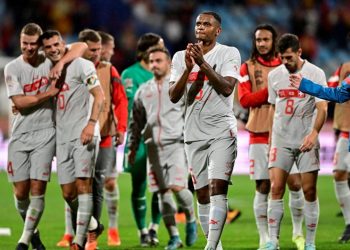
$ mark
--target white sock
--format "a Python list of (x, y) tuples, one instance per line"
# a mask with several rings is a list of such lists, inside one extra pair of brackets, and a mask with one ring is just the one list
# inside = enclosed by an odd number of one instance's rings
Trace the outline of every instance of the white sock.
[(283, 199), (279, 199), (275, 200), (269, 199), (268, 204), (268, 223), (270, 240), (273, 242), (278, 245), (280, 230), (280, 224), (282, 220), (284, 213), (284, 206)]
[(305, 200), (305, 206), (304, 211), (305, 215), (306, 233), (306, 243), (316, 244), (315, 243), (315, 238), (318, 224), (319, 214), (319, 203), (318, 199), (316, 201), (310, 202), (309, 202)]
[(162, 214), (164, 223), (168, 231), (169, 235), (170, 236), (174, 236), (179, 235), (179, 232), (177, 228), (175, 219), (176, 207), (175, 201), (174, 201), (172, 192), (168, 192), (161, 194), (159, 192), (159, 198), (161, 202), (159, 202), (160, 211)]
[(26, 215), (30, 202), (29, 196), (27, 199), (23, 200), (18, 200), (16, 196), (14, 195), (15, 206), (20, 215), (23, 220), (24, 221), (25, 221)]
[(28, 208), (26, 217), (22, 234), (20, 239), (19, 242), (26, 243), (24, 244), (29, 245), (30, 240), (39, 222), (44, 209), (45, 205), (44, 195), (40, 195), (38, 196), (31, 196), (31, 199), (30, 204)]
[(346, 226), (350, 224), (350, 190), (348, 185), (348, 181), (334, 181), (336, 197), (339, 204), (341, 208), (342, 212), (345, 222)]
[(188, 222), (192, 222), (196, 220), (195, 213), (194, 215), (193, 198), (193, 194), (186, 188), (178, 192), (175, 192), (175, 197), (176, 197), (179, 204), (184, 210), (186, 217), (186, 221)]
[(300, 191), (289, 191), (289, 204), (291, 215), (293, 226), (293, 237), (303, 235), (302, 226), (304, 215), (304, 210), (303, 212), (304, 206), (304, 195), (302, 189), (298, 190)]
[(203, 232), (206, 238), (207, 238), (209, 230), (209, 217), (210, 207), (210, 203), (206, 204), (201, 204), (197, 202), (197, 211), (200, 224)]
[(79, 194), (78, 197), (79, 207), (78, 205), (76, 233), (75, 237), (74, 242), (81, 246), (84, 246), (84, 242), (86, 237), (86, 234), (88, 230), (89, 224), (91, 224), (92, 207), (93, 205), (92, 197), (92, 193), (87, 193), (83, 194)]
[(65, 234), (74, 235), (74, 232), (72, 224), (72, 213), (71, 209), (67, 203), (66, 201), (65, 204)]
[(116, 184), (114, 191), (110, 192), (107, 190), (105, 190), (105, 199), (107, 210), (109, 221), (109, 228), (118, 228), (118, 210), (119, 196), (119, 192), (118, 187)]
[(227, 215), (228, 205), (227, 199), (226, 195), (221, 194), (221, 195), (210, 196), (210, 203), (209, 224), (209, 230), (207, 243), (206, 248), (209, 249), (216, 249), (221, 236), (221, 234), (225, 224)]
[(268, 201), (268, 196), (267, 194), (263, 194), (257, 191), (255, 192), (254, 203), (253, 208), (257, 227), (259, 234), (259, 246), (260, 246), (264, 245), (268, 240), (269, 242), (268, 227), (267, 215)]

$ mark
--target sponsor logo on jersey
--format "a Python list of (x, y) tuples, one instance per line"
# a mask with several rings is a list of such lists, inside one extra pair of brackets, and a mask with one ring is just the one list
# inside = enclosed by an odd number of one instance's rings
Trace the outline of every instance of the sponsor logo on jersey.
[(203, 81), (207, 81), (209, 80), (207, 76), (202, 72), (191, 72), (188, 78), (188, 81), (187, 82), (191, 84), (195, 82), (195, 81), (199, 81), (199, 80)]
[(124, 80), (125, 86), (126, 90), (127, 89), (133, 86), (133, 80), (130, 78), (128, 78)]
[(34, 81), (33, 83), (25, 84), (23, 88), (24, 92), (24, 93), (28, 93), (40, 90), (43, 87), (48, 85), (49, 83), (49, 79), (47, 77), (43, 77), (39, 79)]
[(282, 89), (278, 91), (278, 96), (281, 98), (289, 98), (293, 97), (298, 98), (303, 98), (307, 95), (305, 94), (300, 91), (296, 89)]

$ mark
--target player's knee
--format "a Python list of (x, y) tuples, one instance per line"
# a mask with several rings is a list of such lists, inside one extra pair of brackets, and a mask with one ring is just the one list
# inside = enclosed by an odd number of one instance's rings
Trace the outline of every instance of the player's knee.
[(216, 179), (211, 179), (210, 182), (209, 186), (210, 196), (225, 194), (227, 194), (228, 188), (228, 182), (226, 180)]
[(185, 188), (183, 186), (173, 185), (172, 185), (168, 188), (172, 189), (170, 190), (174, 192), (179, 192)]
[(115, 179), (111, 178), (107, 178), (105, 181), (104, 187), (107, 191), (111, 192), (114, 191), (116, 183), (115, 184)]
[(200, 204), (206, 204), (210, 203), (209, 188), (209, 186), (206, 186), (197, 190), (196, 191), (197, 199)]
[(70, 202), (77, 198), (77, 194), (76, 192), (72, 190), (73, 191), (66, 191), (62, 193), (63, 197), (65, 201)]
[(281, 184), (283, 183), (271, 182), (271, 194), (276, 200), (276, 198), (281, 199), (283, 197), (285, 190), (285, 185)]
[(316, 187), (312, 186), (308, 186), (303, 188), (305, 200), (309, 201), (310, 202), (315, 201), (317, 197), (317, 192)]
[(256, 183), (256, 189), (259, 193), (263, 194), (267, 194), (271, 191), (270, 190), (271, 185), (270, 180), (257, 180)]
[(301, 183), (301, 179), (300, 174), (292, 174), (294, 175), (290, 175), (287, 180), (288, 188), (292, 191), (298, 191), (300, 190), (302, 186)]
[(17, 200), (25, 200), (29, 198), (29, 191), (25, 191), (25, 192), (22, 190), (15, 190), (14, 193)]
[(344, 181), (348, 180), (348, 172), (346, 171), (340, 170), (336, 170), (333, 172), (334, 180), (337, 181)]

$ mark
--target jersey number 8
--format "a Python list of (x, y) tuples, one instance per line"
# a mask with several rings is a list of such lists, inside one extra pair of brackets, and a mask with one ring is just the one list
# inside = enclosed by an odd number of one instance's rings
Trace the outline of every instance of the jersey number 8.
[(294, 111), (294, 100), (292, 99), (288, 99), (286, 103), (285, 112), (285, 114), (292, 115)]

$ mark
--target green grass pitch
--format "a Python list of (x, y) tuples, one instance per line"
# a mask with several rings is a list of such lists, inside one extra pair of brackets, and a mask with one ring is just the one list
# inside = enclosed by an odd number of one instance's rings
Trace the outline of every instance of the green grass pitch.
[[(237, 176), (232, 176), (233, 184), (230, 188), (229, 195), (229, 202), (232, 206), (241, 210), (242, 214), (240, 218), (232, 224), (226, 225), (222, 236), (222, 240), (224, 249), (249, 249), (254, 250), (258, 248), (258, 236), (253, 215), (252, 207), (255, 184), (246, 176), (241, 175)], [(317, 249), (332, 250), (350, 249), (350, 243), (346, 244), (338, 244), (337, 240), (344, 228), (344, 223), (343, 218), (336, 217), (336, 213), (340, 210), (334, 195), (333, 181), (331, 176), (319, 176), (318, 191), (320, 203), (320, 216), (319, 225), (317, 233)], [(48, 250), (63, 249), (56, 247), (56, 244), (64, 232), (64, 204), (61, 195), (56, 175), (53, 174), (52, 179), (47, 189), (45, 210), (39, 226), (41, 237)], [(114, 248), (107, 246), (106, 232), (104, 232), (99, 239), (99, 246), (101, 250), (118, 249), (140, 249), (136, 228), (132, 215), (130, 197), (130, 175), (122, 173), (119, 177), (119, 184), (121, 197), (119, 209), (119, 224), (122, 246)], [(15, 209), (13, 199), (12, 187), (7, 180), (6, 173), (0, 171), (0, 227), (9, 227), (12, 233), (11, 236), (0, 236), (0, 250), (14, 249), (21, 233), (23, 223)], [(292, 235), (292, 230), (290, 217), (287, 200), (285, 202), (285, 214), (282, 223), (280, 244), (281, 249), (296, 249), (291, 241)], [(160, 244), (157, 249), (164, 249), (168, 239), (166, 231), (162, 223), (159, 232)], [(199, 227), (199, 239), (196, 244), (188, 249), (203, 249), (205, 245), (205, 239)], [(184, 241), (184, 225), (180, 223), (179, 227), (182, 238)], [(106, 212), (104, 208), (102, 222), (107, 225)], [(150, 214), (150, 208), (147, 213)], [(288, 194), (284, 195), (287, 198)]]

